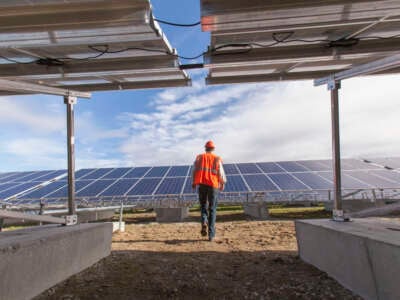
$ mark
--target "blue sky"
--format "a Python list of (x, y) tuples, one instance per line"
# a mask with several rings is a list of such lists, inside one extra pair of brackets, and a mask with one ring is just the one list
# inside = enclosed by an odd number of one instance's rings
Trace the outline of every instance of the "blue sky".
[[(216, 152), (222, 156), (225, 162), (273, 161), (329, 158), (331, 154), (330, 119), (330, 97), (326, 87), (315, 88), (310, 81), (231, 85), (206, 87), (204, 81), (207, 70), (190, 71), (193, 82), (193, 87), (149, 90), (106, 92), (94, 93), (91, 100), (79, 100), (76, 106), (76, 168), (94, 167), (190, 164), (208, 139), (213, 139), (217, 146)], [(0, 171), (56, 169), (66, 168), (66, 141), (65, 106), (61, 97), (36, 95), (34, 96), (0, 97), (0, 124), (2, 129), (0, 135), (0, 155), (2, 159)], [(348, 157), (398, 156), (400, 149), (398, 107), (398, 75), (352, 79), (343, 82), (340, 93), (342, 156)], [(180, 55), (191, 56), (204, 52), (209, 43), (209, 34), (201, 32), (200, 26), (189, 28), (180, 28), (161, 25), (170, 42)], [(157, 18), (180, 23), (192, 23), (200, 20), (199, 0), (152, 0), (154, 13)]]

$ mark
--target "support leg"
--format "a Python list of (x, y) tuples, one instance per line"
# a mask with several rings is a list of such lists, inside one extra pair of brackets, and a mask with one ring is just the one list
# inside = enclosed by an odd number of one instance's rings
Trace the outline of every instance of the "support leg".
[(75, 224), (77, 220), (76, 219), (75, 193), (75, 147), (74, 124), (74, 105), (77, 101), (76, 97), (67, 96), (63, 98), (67, 108), (67, 136), (68, 158), (68, 210), (67, 225)]
[(340, 88), (340, 82), (336, 81), (333, 81), (328, 84), (328, 88), (331, 93), (331, 108), (332, 130), (332, 151), (333, 161), (334, 183), (334, 199), (333, 220), (338, 221), (343, 221), (348, 220), (344, 216), (342, 206), (341, 183), (341, 168), (340, 145), (339, 118), (339, 110), (338, 91)]

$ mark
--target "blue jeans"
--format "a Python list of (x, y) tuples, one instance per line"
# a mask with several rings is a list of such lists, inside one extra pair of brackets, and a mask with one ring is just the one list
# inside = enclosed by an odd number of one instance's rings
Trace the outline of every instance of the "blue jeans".
[[(216, 211), (217, 207), (217, 199), (219, 190), (210, 186), (204, 185), (199, 185), (199, 199), (201, 207), (201, 220), (202, 224), (208, 223), (208, 227), (209, 231), (208, 233), (210, 238), (214, 238), (215, 236)], [(207, 201), (208, 203), (208, 212), (207, 209)]]

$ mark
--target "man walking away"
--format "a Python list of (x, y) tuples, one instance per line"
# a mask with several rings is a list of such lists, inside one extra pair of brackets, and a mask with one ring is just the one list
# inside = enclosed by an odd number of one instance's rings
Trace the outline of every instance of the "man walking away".
[[(221, 158), (213, 153), (215, 146), (212, 141), (208, 141), (205, 145), (205, 153), (201, 154), (197, 156), (193, 166), (192, 181), (192, 188), (194, 189), (198, 186), (199, 199), (201, 207), (201, 225), (202, 223), (201, 232), (202, 236), (207, 236), (207, 224), (208, 226), (208, 233), (209, 241), (213, 241), (215, 234), (216, 213), (218, 192), (223, 190), (226, 183), (226, 178)], [(207, 210), (207, 201), (208, 203), (208, 213)]]

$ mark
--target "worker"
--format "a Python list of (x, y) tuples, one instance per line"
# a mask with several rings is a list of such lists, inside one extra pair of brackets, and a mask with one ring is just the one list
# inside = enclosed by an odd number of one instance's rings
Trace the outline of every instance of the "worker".
[[(227, 180), (224, 171), (221, 158), (213, 153), (215, 146), (213, 141), (208, 141), (205, 145), (205, 153), (201, 154), (197, 156), (193, 166), (192, 181), (192, 188), (195, 190), (198, 185), (199, 200), (201, 208), (201, 236), (207, 236), (207, 225), (208, 227), (208, 235), (209, 241), (213, 241), (216, 233), (215, 229), (217, 202), (218, 192), (223, 191)], [(208, 204), (208, 213), (207, 210), (207, 202)]]

